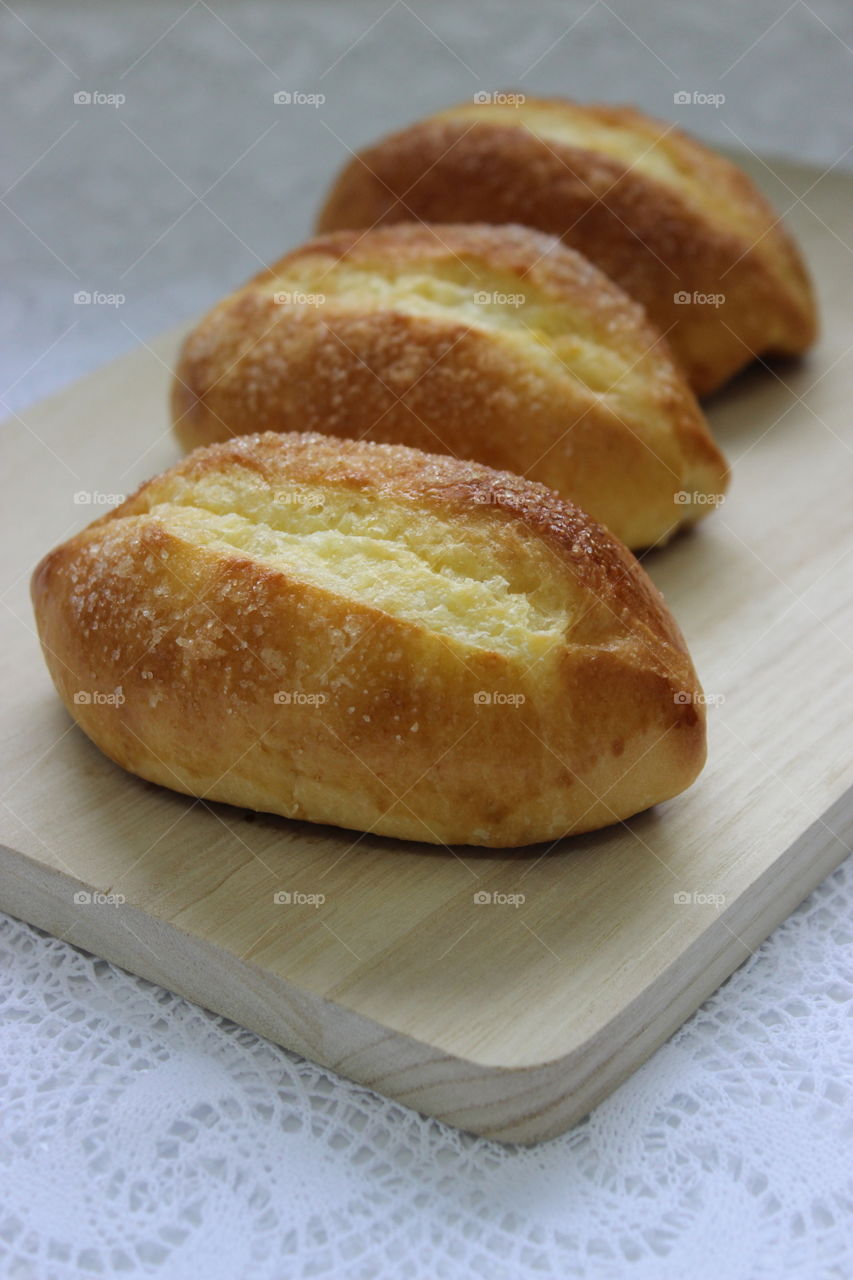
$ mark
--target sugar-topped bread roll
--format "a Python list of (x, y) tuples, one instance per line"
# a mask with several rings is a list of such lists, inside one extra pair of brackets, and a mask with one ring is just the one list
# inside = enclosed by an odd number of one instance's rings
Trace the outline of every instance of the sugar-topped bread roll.
[(189, 335), (183, 347), (174, 383), (173, 410), (176, 432), (186, 448), (260, 430), (317, 430), (336, 435), (398, 443), (477, 461), (540, 481), (577, 503), (635, 549), (665, 541), (679, 526), (707, 515), (726, 488), (727, 468), (696, 402), (664, 342), (638, 306), (591, 264), (553, 238), (519, 227), (400, 225), (366, 233), (340, 232), (300, 247), (216, 306)]
[(505, 846), (548, 840), (615, 822), (679, 793), (697, 776), (705, 757), (705, 723), (697, 679), (680, 633), (656, 589), (631, 554), (584, 514), (543, 487), (481, 466), (405, 448), (306, 435), (266, 433), (199, 450), (46, 556), (33, 574), (33, 600), (44, 653), (58, 692), (81, 727), (108, 756), (135, 774), (180, 792), (306, 820), (429, 842)]
[(583, 253), (642, 304), (670, 342), (698, 394), (710, 392), (756, 356), (766, 353), (799, 354), (813, 342), (817, 328), (811, 285), (798, 251), (769, 205), (740, 168), (672, 126), (627, 107), (577, 104), (563, 99), (526, 99), (508, 93), (486, 103), (467, 103), (442, 111), (365, 149), (347, 165), (333, 187), (317, 223), (321, 232), (415, 219), (435, 223), (484, 222), (525, 224), (559, 236)]

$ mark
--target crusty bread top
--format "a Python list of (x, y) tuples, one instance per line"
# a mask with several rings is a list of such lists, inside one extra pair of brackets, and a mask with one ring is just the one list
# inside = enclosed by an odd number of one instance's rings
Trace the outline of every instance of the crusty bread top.
[(140, 545), (150, 549), (152, 524), (170, 536), (251, 566), (260, 580), (275, 574), (328, 589), (445, 637), (449, 643), (533, 662), (564, 643), (619, 648), (684, 689), (694, 677), (681, 635), (658, 593), (633, 556), (584, 513), (543, 486), (476, 464), (403, 447), (337, 439), (325, 435), (264, 433), (197, 450), (178, 465), (143, 485), (134, 495), (43, 561), (33, 580), (36, 595), (51, 560), (75, 542), (97, 540), (119, 521), (138, 529)]
[(674, 124), (651, 117), (630, 106), (603, 104), (581, 104), (565, 99), (528, 99), (517, 107), (505, 103), (461, 104), (438, 112), (432, 119), (524, 129), (546, 142), (599, 153), (679, 193), (682, 198), (705, 217), (752, 240), (762, 238), (772, 211), (745, 174), (735, 165), (677, 128)]
[[(330, 193), (317, 222), (320, 231), (417, 217), (432, 222), (454, 219), (484, 218), (484, 203), (496, 202), (496, 221), (514, 220), (543, 226), (572, 240), (578, 218), (576, 204), (613, 206), (622, 222), (624, 244), (607, 246), (608, 268), (633, 293), (648, 300), (631, 286), (631, 245), (654, 246), (654, 260), (675, 289), (687, 287), (690, 261), (715, 267), (718, 289), (733, 288), (735, 267), (760, 265), (776, 287), (767, 321), (772, 345), (785, 350), (804, 350), (816, 336), (816, 317), (810, 282), (799, 252), (770, 205), (742, 169), (673, 126), (627, 106), (580, 104), (561, 98), (528, 99), (517, 105), (511, 102), (464, 103), (443, 110), (369, 146), (345, 167)], [(572, 220), (568, 226), (560, 221), (560, 206), (568, 193)], [(584, 250), (600, 260), (585, 241)], [(499, 190), (494, 187), (497, 162)], [(555, 192), (549, 207), (547, 191)]]
[(438, 112), (422, 124), (446, 122), (477, 129), (491, 127), (525, 130), (547, 144), (596, 153), (675, 193), (696, 213), (720, 230), (736, 234), (784, 275), (791, 287), (802, 285), (802, 264), (791, 240), (784, 232), (772, 208), (743, 171), (727, 159), (668, 122), (662, 121), (627, 105), (582, 104), (563, 98), (528, 98), (518, 106), (510, 102), (462, 103)]
[[(416, 316), (451, 312), (471, 327), (500, 328), (557, 355), (570, 372), (576, 363), (580, 380), (605, 385), (615, 368), (614, 353), (631, 360), (655, 347), (668, 354), (655, 327), (647, 320), (644, 310), (587, 259), (553, 236), (520, 225), (456, 224), (429, 225), (414, 222), (363, 230), (341, 230), (314, 238), (290, 252), (249, 281), (243, 290), (299, 295), (301, 290), (322, 291), (323, 301), (365, 310), (390, 308)], [(578, 337), (587, 337), (592, 349), (581, 352)]]
[[(274, 298), (292, 299), (287, 309), (290, 314), (300, 298), (310, 314), (317, 314), (330, 326), (342, 313), (365, 317), (365, 327), (374, 311), (404, 318), (381, 331), (372, 327), (373, 359), (389, 387), (406, 386), (409, 367), (421, 366), (424, 332), (411, 330), (410, 317), (435, 329), (435, 364), (469, 334), (489, 334), (518, 356), (526, 371), (525, 401), (534, 410), (558, 381), (569, 378), (580, 404), (608, 409), (642, 433), (647, 449), (667, 461), (677, 482), (680, 466), (672, 460), (673, 443), (716, 469), (724, 488), (727, 471), (692, 393), (660, 332), (648, 319), (643, 308), (583, 256), (557, 238), (519, 225), (444, 224), (436, 226), (408, 222), (364, 231), (336, 231), (299, 246), (218, 305), (186, 341), (179, 378), (191, 365), (193, 393), (178, 383), (174, 411), (178, 420), (193, 411), (196, 399), (211, 387), (229, 386), (231, 372), (240, 367), (240, 400), (248, 414), (261, 412), (265, 404), (265, 381), (280, 380)], [(311, 313), (312, 299), (322, 300), (317, 313)], [(436, 442), (443, 441), (440, 424), (435, 427)]]

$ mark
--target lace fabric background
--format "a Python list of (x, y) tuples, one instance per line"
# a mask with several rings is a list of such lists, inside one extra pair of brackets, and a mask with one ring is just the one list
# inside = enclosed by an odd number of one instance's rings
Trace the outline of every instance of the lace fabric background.
[(459, 1134), (327, 1072), (179, 998), (6, 917), (0, 926), (2, 1025), (0, 1068), (4, 1098), (0, 1155), (0, 1249), (5, 1275), (16, 1280), (76, 1280), (79, 1276), (152, 1275), (210, 1280), (405, 1276), (417, 1280), (520, 1280), (570, 1276), (612, 1280), (772, 1280), (789, 1274), (816, 1280), (838, 1280), (853, 1274), (853, 1046), (853, 871), (848, 861), (650, 1061), (570, 1134), (534, 1148), (513, 1148)]
[[(568, 1136), (533, 1149), (515, 1149), (461, 1135), (357, 1087), (157, 988), (10, 919), (0, 919), (0, 1272), (11, 1280), (160, 1276), (173, 1280), (408, 1277), (412, 1280), (518, 1280), (566, 1277), (617, 1280), (842, 1280), (853, 1275), (853, 954), (853, 877), (849, 864), (834, 875), (637, 1074)], [(718, 142), (833, 164), (849, 144), (851, 32), (846, 0), (704, 4), (661, 0), (654, 6), (543, 0), (539, 4), (297, 0), (285, 7), (258, 0), (115, 6), (14, 2), (0, 7), (7, 116), (9, 207), (0, 248), (4, 258), (0, 356), (6, 405), (15, 410), (200, 309), (307, 234), (313, 209), (346, 150), (477, 88), (523, 87), (637, 102)], [(272, 117), (271, 90), (325, 91), (325, 113)], [(726, 109), (673, 107), (673, 71), (679, 88), (726, 92)], [(71, 109), (73, 89), (126, 92), (122, 110)], [(121, 311), (72, 304), (77, 288), (126, 294)], [(180, 180), (206, 199), (195, 205)]]

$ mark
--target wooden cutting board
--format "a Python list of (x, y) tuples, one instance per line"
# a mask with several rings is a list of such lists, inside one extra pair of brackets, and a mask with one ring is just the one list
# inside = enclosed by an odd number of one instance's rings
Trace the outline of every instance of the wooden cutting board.
[(688, 794), (607, 831), (541, 847), (497, 852), (417, 846), (201, 803), (139, 781), (107, 761), (73, 724), (53, 692), (36, 641), (27, 593), (29, 571), (48, 548), (107, 508), (75, 501), (75, 494), (122, 494), (178, 457), (167, 424), (166, 393), (178, 336), (168, 335), (6, 423), (3, 492), (7, 534), (2, 541), (4, 622), (0, 907), (178, 993), (414, 1108), (476, 1133), (528, 1143), (566, 1130), (649, 1056), (845, 855), (853, 817), (853, 577), (853, 312), (853, 179), (755, 162), (750, 167), (801, 239), (819, 286), (825, 336), (808, 362), (752, 369), (708, 405), (712, 421), (735, 472), (730, 498), (699, 530), (645, 560), (683, 627), (711, 705), (709, 766)]

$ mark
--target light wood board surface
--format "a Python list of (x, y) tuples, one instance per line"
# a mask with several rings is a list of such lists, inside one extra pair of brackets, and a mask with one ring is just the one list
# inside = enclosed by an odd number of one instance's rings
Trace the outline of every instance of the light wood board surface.
[[(853, 817), (853, 499), (853, 313), (853, 179), (753, 161), (748, 165), (800, 237), (818, 284), (825, 329), (819, 347), (806, 362), (751, 369), (707, 406), (735, 474), (729, 499), (699, 530), (644, 561), (682, 625), (711, 705), (709, 764), (688, 794), (608, 831), (527, 850), (446, 852), (192, 801), (128, 776), (103, 757), (73, 725), (53, 691), (36, 642), (28, 598), (28, 573), (46, 550), (107, 508), (75, 503), (75, 494), (127, 492), (178, 457), (168, 432), (166, 393), (178, 336), (166, 336), (8, 422), (4, 429), (2, 580), (4, 615), (0, 908), (192, 999), (387, 1095), (457, 1126), (504, 1140), (531, 1142), (565, 1131), (644, 1060), (846, 854)], [(74, 902), (80, 892), (120, 895), (124, 902)], [(523, 903), (495, 902), (494, 895), (523, 895)]]

